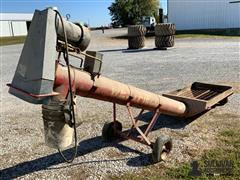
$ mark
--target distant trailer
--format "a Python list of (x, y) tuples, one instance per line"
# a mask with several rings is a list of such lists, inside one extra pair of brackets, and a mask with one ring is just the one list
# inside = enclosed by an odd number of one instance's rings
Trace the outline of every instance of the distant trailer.
[(176, 24), (177, 30), (191, 30), (212, 29), (240, 29), (240, 1), (234, 0), (168, 0), (168, 21)]
[(23, 36), (27, 35), (27, 31), (30, 25), (33, 15), (33, 14), (14, 13), (0, 13), (0, 37), (20, 36)]

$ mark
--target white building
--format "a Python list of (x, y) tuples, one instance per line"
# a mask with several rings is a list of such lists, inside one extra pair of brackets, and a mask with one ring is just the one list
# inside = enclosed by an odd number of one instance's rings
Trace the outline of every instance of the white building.
[(22, 36), (27, 35), (27, 30), (30, 25), (31, 19), (32, 21), (33, 14), (12, 13), (11, 13), (0, 13), (0, 37), (17, 36)]
[(236, 28), (240, 28), (240, 1), (236, 0), (168, 0), (168, 22), (175, 23), (177, 30), (190, 30), (211, 29), (223, 29)]

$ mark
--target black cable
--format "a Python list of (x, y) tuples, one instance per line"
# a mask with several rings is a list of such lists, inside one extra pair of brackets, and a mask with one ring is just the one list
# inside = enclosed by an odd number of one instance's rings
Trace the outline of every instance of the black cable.
[(69, 87), (70, 99), (70, 111), (72, 112), (73, 124), (74, 131), (75, 145), (75, 150), (74, 154), (71, 159), (67, 159), (62, 152), (60, 148), (58, 148), (58, 150), (63, 159), (68, 163), (74, 162), (73, 161), (77, 155), (77, 137), (76, 124), (75, 113), (74, 106), (73, 93), (72, 89), (71, 74), (69, 61), (69, 57), (68, 44), (66, 32), (64, 26), (63, 20), (61, 15), (56, 9), (55, 11), (60, 18), (64, 35), (65, 45), (66, 46), (65, 49), (64, 58), (67, 66), (68, 72)]

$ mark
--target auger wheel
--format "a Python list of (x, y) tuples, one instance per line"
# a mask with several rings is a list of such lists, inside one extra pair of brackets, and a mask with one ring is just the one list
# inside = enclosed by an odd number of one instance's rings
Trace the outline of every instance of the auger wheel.
[(103, 127), (102, 131), (102, 135), (103, 139), (107, 141), (111, 141), (119, 137), (118, 132), (121, 132), (122, 130), (122, 124), (120, 122), (116, 121), (114, 122), (106, 122)]
[(172, 139), (168, 136), (161, 136), (156, 139), (155, 143), (152, 144), (152, 157), (153, 163), (157, 163), (161, 161), (165, 161), (167, 158), (167, 157), (172, 149)]

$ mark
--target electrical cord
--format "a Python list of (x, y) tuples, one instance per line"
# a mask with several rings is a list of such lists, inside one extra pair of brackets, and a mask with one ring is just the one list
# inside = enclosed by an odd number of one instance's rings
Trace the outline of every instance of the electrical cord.
[(77, 137), (76, 124), (75, 113), (74, 106), (73, 93), (72, 89), (71, 74), (70, 66), (69, 61), (69, 57), (68, 44), (66, 32), (64, 26), (63, 20), (61, 14), (56, 10), (54, 10), (57, 14), (59, 17), (61, 22), (64, 35), (65, 47), (64, 60), (65, 60), (68, 71), (69, 88), (70, 100), (70, 110), (72, 114), (73, 124), (74, 131), (75, 145), (75, 151), (73, 155), (70, 159), (67, 159), (62, 152), (62, 151), (59, 147), (58, 150), (61, 156), (64, 160), (65, 162), (69, 163), (73, 162), (73, 161), (77, 155)]

